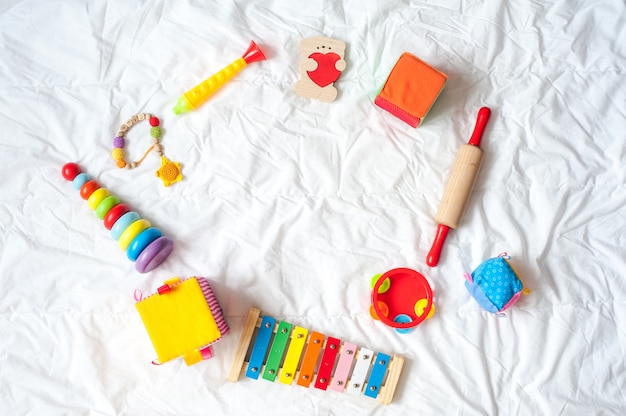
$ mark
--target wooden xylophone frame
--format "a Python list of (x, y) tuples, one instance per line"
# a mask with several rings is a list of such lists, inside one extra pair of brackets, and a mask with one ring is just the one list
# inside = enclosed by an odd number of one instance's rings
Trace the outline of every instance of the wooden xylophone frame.
[(267, 316), (262, 316), (260, 309), (252, 307), (249, 311), (228, 379), (235, 383), (243, 373), (250, 378), (256, 379), (260, 377), (273, 382), (278, 378), (280, 382), (290, 385), (295, 381), (299, 386), (308, 387), (312, 384), (316, 388), (323, 390), (328, 389), (376, 398), (385, 405), (391, 404), (404, 362), (404, 357), (395, 354), (391, 356), (365, 348), (316, 332)]

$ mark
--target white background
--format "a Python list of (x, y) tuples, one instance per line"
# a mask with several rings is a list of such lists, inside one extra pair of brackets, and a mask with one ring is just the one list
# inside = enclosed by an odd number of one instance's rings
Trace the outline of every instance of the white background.
[[(626, 87), (626, 8), (623, 1), (312, 1), (61, 1), (0, 1), (0, 414), (181, 415), (353, 415), (616, 415), (626, 413), (626, 286), (624, 282), (626, 233)], [(393, 404), (386, 407), (369, 398), (246, 379), (233, 383), (226, 380), (249, 306), (255, 305), (273, 317), (383, 352), (402, 354), (407, 361)], [(134, 306), (133, 291), (154, 292), (163, 280), (177, 275), (209, 277), (232, 331), (214, 350), (214, 358), (189, 368), (180, 359), (159, 367), (150, 364), (155, 354)], [(72, 160), (176, 242), (169, 259), (151, 274), (140, 275), (70, 183), (61, 178), (61, 167)], [(426, 275), (436, 293), (436, 316), (403, 336), (368, 317), (370, 276), (397, 267), (410, 267)], [(479, 107), (493, 109), (482, 145), (486, 156), (460, 227), (449, 234), (439, 266), (430, 269), (424, 261), (436, 229), (434, 217), (458, 149), (470, 137)], [(448, 84), (423, 123), (416, 130), (375, 106), (372, 102), (401, 53), (409, 51), (448, 75)], [(183, 164), (184, 180), (167, 188), (153, 175), (160, 162), (154, 153), (132, 172), (116, 168), (110, 156), (113, 138), (123, 122), (140, 111), (162, 118), (164, 155)], [(330, 104), (299, 97), (292, 89), (299, 76), (299, 41), (320, 34), (345, 41), (347, 67), (337, 82), (338, 99)], [(532, 294), (521, 299), (502, 319), (483, 311), (466, 291), (462, 274), (505, 250)], [(170, 111), (180, 94), (239, 57), (254, 38), (269, 59), (249, 65), (199, 110), (177, 117)], [(127, 159), (138, 160), (150, 143), (147, 124), (138, 124), (127, 134)]]

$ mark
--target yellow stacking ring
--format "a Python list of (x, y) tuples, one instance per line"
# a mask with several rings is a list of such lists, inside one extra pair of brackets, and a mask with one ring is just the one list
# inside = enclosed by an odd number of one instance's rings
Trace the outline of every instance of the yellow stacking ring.
[(107, 197), (111, 195), (110, 191), (104, 188), (100, 188), (96, 190), (95, 190), (89, 197), (87, 201), (89, 206), (92, 210), (96, 210), (97, 206)]
[(143, 231), (151, 226), (150, 222), (144, 219), (139, 219), (128, 226), (122, 233), (118, 241), (120, 249), (125, 251), (133, 240), (138, 235)]

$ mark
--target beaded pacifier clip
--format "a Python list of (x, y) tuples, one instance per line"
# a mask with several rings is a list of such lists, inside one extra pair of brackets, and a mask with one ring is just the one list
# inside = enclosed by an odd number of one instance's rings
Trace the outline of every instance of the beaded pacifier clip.
[[(119, 131), (113, 142), (114, 149), (111, 154), (116, 163), (119, 168), (123, 168), (132, 169), (140, 165), (140, 164), (153, 149), (161, 158), (161, 166), (156, 172), (156, 176), (160, 178), (166, 187), (183, 179), (179, 163), (171, 161), (164, 156), (162, 147), (159, 141), (162, 134), (162, 130), (160, 126), (160, 120), (156, 117), (148, 113), (140, 113), (133, 116), (125, 123), (121, 126)], [(144, 120), (148, 120), (151, 126), (150, 133), (154, 140), (153, 144), (138, 161), (126, 163), (124, 150), (125, 142), (125, 136), (131, 127), (135, 124)]]

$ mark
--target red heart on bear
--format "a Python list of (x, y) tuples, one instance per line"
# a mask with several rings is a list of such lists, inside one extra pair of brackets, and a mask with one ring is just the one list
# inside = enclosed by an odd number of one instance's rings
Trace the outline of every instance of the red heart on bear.
[(317, 52), (310, 55), (309, 57), (317, 62), (318, 65), (316, 69), (312, 71), (307, 71), (309, 78), (316, 84), (321, 87), (324, 87), (332, 83), (337, 80), (341, 73), (341, 71), (337, 70), (335, 66), (336, 62), (342, 58), (338, 54), (330, 52), (325, 54)]

